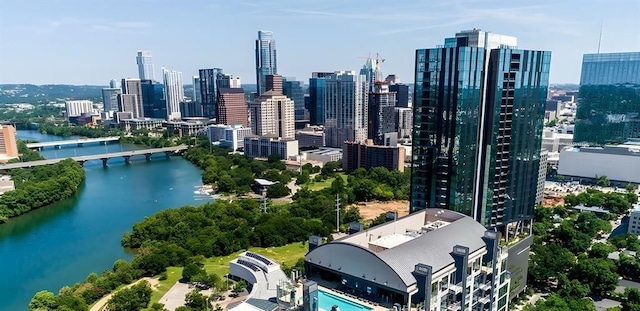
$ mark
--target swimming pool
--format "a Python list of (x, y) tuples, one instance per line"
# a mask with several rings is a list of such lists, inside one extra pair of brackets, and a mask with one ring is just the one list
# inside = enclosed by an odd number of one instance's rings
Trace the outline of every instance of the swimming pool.
[(339, 311), (370, 311), (373, 309), (371, 308), (351, 301), (324, 291), (318, 289), (318, 298), (319, 310), (324, 311), (331, 311), (332, 306), (336, 305), (339, 307)]

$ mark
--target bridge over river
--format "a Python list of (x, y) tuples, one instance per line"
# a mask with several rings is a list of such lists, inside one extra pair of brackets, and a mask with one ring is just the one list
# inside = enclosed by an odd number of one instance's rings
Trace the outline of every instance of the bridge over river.
[(85, 144), (94, 143), (100, 143), (105, 144), (109, 142), (121, 140), (119, 136), (112, 136), (114, 137), (90, 138), (71, 140), (64, 140), (44, 142), (32, 143), (26, 144), (28, 148), (33, 149), (37, 149), (41, 150), (45, 147), (53, 147), (58, 150), (61, 146), (70, 145), (76, 145), (81, 147)]
[[(144, 149), (140, 150), (117, 152), (71, 157), (74, 160), (82, 164), (87, 161), (94, 160), (102, 160), (104, 166), (106, 166), (109, 159), (119, 157), (124, 158), (126, 162), (130, 162), (131, 157), (142, 155), (144, 155), (148, 161), (153, 153), (165, 153), (167, 157), (180, 153), (188, 148), (185, 144), (179, 146)], [(0, 164), (0, 170), (6, 170), (16, 168), (25, 168), (43, 165), (48, 165), (56, 163), (67, 158), (57, 158), (55, 159), (51, 159), (35, 161), (4, 164)]]

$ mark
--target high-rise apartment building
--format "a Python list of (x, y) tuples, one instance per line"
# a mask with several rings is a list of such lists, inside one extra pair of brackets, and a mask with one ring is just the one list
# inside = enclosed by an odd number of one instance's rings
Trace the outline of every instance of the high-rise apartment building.
[(294, 102), (289, 98), (272, 90), (263, 93), (252, 102), (249, 107), (250, 111), (252, 134), (260, 136), (273, 135), (283, 138), (295, 138)]
[(139, 78), (141, 80), (150, 80), (155, 81), (154, 68), (152, 60), (152, 56), (150, 51), (138, 51), (137, 54), (136, 60), (138, 68)]
[(223, 74), (223, 70), (220, 68), (214, 68), (210, 69), (200, 69), (199, 72), (200, 86), (201, 100), (203, 108), (204, 115), (211, 118), (216, 117), (216, 113), (217, 109), (216, 104), (218, 95), (216, 82), (219, 76)]
[(396, 107), (400, 107), (407, 108), (409, 107), (409, 86), (404, 84), (392, 84), (389, 86), (389, 90), (396, 93)]
[(403, 138), (411, 136), (413, 127), (413, 112), (412, 108), (395, 107), (396, 121), (396, 132), (398, 133), (398, 137)]
[(373, 84), (375, 84), (373, 90), (369, 95), (369, 101), (368, 134), (368, 138), (373, 140), (373, 143), (377, 145), (383, 145), (384, 141), (384, 134), (394, 132), (396, 131), (396, 122), (395, 109), (396, 97), (394, 92), (390, 92), (389, 85), (385, 82), (378, 81)]
[(0, 162), (6, 162), (12, 159), (19, 158), (19, 154), (16, 141), (16, 132), (15, 128), (11, 125), (6, 125), (2, 124), (4, 125), (0, 125)]
[(133, 95), (135, 99), (129, 99), (128, 96), (121, 96), (121, 98), (127, 98), (126, 103), (120, 100), (121, 107), (120, 112), (130, 112), (133, 119), (141, 118), (144, 117), (144, 111), (142, 95), (142, 87), (140, 79), (126, 78), (123, 79), (121, 84), (122, 88), (122, 95)]
[(178, 71), (172, 70), (167, 70), (163, 68), (164, 94), (166, 102), (166, 116), (167, 120), (178, 120), (181, 118), (180, 113), (180, 102), (184, 101), (184, 91), (182, 79), (182, 73)]
[(398, 146), (386, 146), (374, 145), (372, 140), (367, 139), (364, 143), (346, 142), (343, 145), (342, 167), (347, 172), (351, 172), (359, 168), (369, 169), (375, 167), (384, 167), (390, 170), (404, 171), (404, 167), (405, 151), (404, 147)]
[(303, 85), (301, 81), (297, 81), (293, 78), (287, 78), (283, 78), (282, 90), (283, 94), (292, 100), (294, 104), (295, 120), (308, 120), (308, 113), (306, 112), (304, 99), (305, 95), (305, 91)]
[(193, 90), (192, 97), (192, 101), (200, 103), (202, 102), (201, 92), (200, 85), (200, 77), (198, 76), (193, 76), (192, 79)]
[(354, 71), (339, 71), (329, 76), (325, 77), (325, 90), (324, 94), (325, 106), (325, 125), (327, 146), (332, 147), (341, 148), (344, 141), (360, 142), (364, 142), (367, 137), (368, 109), (368, 98), (367, 94), (368, 86), (365, 75), (357, 75)]
[(218, 124), (222, 124), (231, 125), (240, 124), (245, 127), (248, 127), (248, 114), (247, 105), (245, 99), (244, 90), (241, 88), (217, 88), (218, 95), (217, 100), (217, 112), (216, 112)]
[(551, 53), (546, 51), (539, 51), (516, 49), (517, 38), (490, 33), (475, 29), (458, 33), (455, 38), (446, 38), (444, 47), (416, 50), (416, 84), (415, 91), (411, 207), (412, 211), (431, 207), (451, 209), (469, 215), (488, 228), (495, 228), (508, 236), (507, 225), (516, 222), (531, 222), (535, 203), (544, 113)]
[(583, 60), (575, 124), (574, 142), (585, 142), (599, 145), (611, 143), (623, 143), (633, 138), (640, 138), (640, 52), (630, 52), (628, 53), (616, 53), (584, 54)]
[(329, 76), (334, 74), (331, 72), (313, 72), (312, 76), (309, 80), (309, 100), (308, 105), (306, 108), (309, 112), (310, 123), (314, 125), (323, 125), (325, 121), (324, 117), (325, 113), (325, 77)]
[(273, 33), (269, 31), (260, 30), (262, 31), (258, 31), (258, 38), (255, 45), (256, 69), (256, 73), (257, 95), (259, 95), (267, 90), (266, 87), (266, 75), (270, 75), (277, 74), (276, 42), (273, 38)]
[(122, 94), (122, 90), (119, 88), (103, 88), (102, 90), (103, 106), (103, 110), (105, 111), (109, 111), (113, 112), (118, 111), (119, 108), (118, 95)]

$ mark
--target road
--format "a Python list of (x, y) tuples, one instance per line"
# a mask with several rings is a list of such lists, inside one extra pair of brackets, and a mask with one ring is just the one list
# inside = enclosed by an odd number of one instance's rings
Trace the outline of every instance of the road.
[[(116, 291), (109, 294), (105, 296), (99, 300), (91, 307), (90, 311), (100, 311), (107, 302)], [(125, 288), (128, 288), (142, 281), (146, 281), (150, 284), (152, 288), (158, 284), (158, 280), (153, 278), (145, 277), (120, 289), (121, 290)]]

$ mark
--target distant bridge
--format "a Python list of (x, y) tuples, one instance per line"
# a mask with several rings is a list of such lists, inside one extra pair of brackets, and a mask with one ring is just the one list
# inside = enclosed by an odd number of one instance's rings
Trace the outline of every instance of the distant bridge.
[[(94, 160), (102, 160), (103, 165), (107, 166), (108, 159), (120, 157), (125, 158), (125, 162), (130, 163), (133, 156), (144, 155), (148, 161), (150, 159), (151, 155), (157, 153), (165, 153), (167, 157), (180, 153), (188, 148), (185, 144), (179, 146), (156, 148), (118, 152), (107, 153), (91, 155), (71, 157), (71, 159), (83, 164), (87, 161)], [(0, 170), (6, 170), (16, 168), (24, 168), (54, 164), (67, 158), (57, 158), (55, 159), (51, 159), (35, 161), (6, 164), (0, 164)]]
[(121, 140), (119, 136), (114, 136), (112, 137), (95, 138), (91, 138), (72, 140), (66, 140), (54, 141), (46, 142), (32, 143), (27, 144), (27, 147), (31, 149), (37, 149), (41, 150), (45, 147), (49, 147), (53, 146), (55, 149), (59, 149), (61, 146), (68, 145), (76, 145), (81, 147), (85, 144), (92, 143), (100, 143), (105, 144), (108, 142)]

